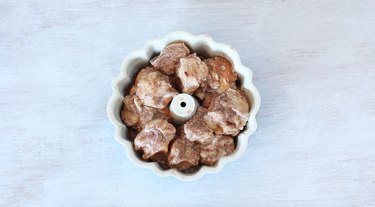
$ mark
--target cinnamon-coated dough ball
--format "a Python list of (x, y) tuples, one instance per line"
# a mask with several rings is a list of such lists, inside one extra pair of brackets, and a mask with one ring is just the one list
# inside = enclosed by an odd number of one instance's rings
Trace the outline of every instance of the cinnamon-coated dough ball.
[(187, 139), (191, 141), (196, 141), (202, 143), (213, 138), (214, 135), (212, 130), (207, 124), (203, 118), (207, 110), (203, 107), (199, 107), (194, 115), (194, 116), (183, 125), (184, 131), (185, 134)]
[(143, 130), (135, 137), (134, 141), (134, 145), (136, 150), (142, 150), (143, 154), (142, 158), (147, 160), (158, 153), (166, 154), (168, 151), (168, 146), (171, 140), (174, 138), (176, 130), (174, 126), (164, 119), (154, 119), (146, 124)]
[(123, 104), (124, 102), (124, 107), (122, 111), (121, 112), (121, 117), (122, 121), (127, 125), (125, 126), (131, 127), (137, 131), (141, 131), (144, 127), (146, 123), (156, 118), (163, 118), (169, 120), (171, 119), (169, 108), (167, 107), (163, 109), (158, 109), (150, 107), (144, 106), (142, 105), (140, 98), (135, 95), (129, 95), (124, 98)]
[(175, 74), (180, 58), (188, 56), (190, 52), (189, 48), (183, 43), (172, 43), (167, 46), (161, 51), (160, 55), (151, 60), (150, 63), (157, 69), (163, 72), (164, 74), (171, 75)]
[(208, 67), (209, 69), (209, 76), (207, 84), (207, 91), (220, 93), (225, 91), (230, 88), (230, 87), (237, 79), (238, 78), (236, 73), (233, 69), (232, 64), (226, 59), (222, 57), (212, 57), (214, 58), (205, 59), (204, 62)]
[(170, 82), (169, 77), (165, 75), (158, 71), (154, 70), (148, 67), (142, 70), (141, 70), (139, 74), (136, 79), (136, 84), (131, 91), (135, 91), (135, 93), (141, 100), (144, 105), (147, 106), (156, 108), (161, 109), (165, 108), (169, 104), (173, 97), (179, 93), (171, 86)]
[(214, 97), (210, 98), (211, 102), (205, 104), (209, 106), (205, 115), (204, 119), (208, 126), (217, 134), (223, 134), (235, 136), (242, 130), (246, 123), (248, 119), (249, 113), (249, 105), (245, 96), (242, 92), (231, 88), (229, 88), (225, 93), (215, 94)]
[(220, 135), (216, 135), (209, 143), (201, 145), (200, 155), (201, 159), (201, 163), (204, 164), (211, 166), (216, 164), (217, 162), (222, 156), (230, 154), (234, 151), (235, 147), (234, 138), (230, 136)]
[(176, 138), (171, 145), (169, 154), (168, 159), (170, 166), (171, 166), (183, 171), (191, 168), (199, 164), (200, 156), (200, 150), (199, 145), (186, 139), (186, 137), (184, 133), (182, 128), (181, 128), (177, 130)]
[(180, 63), (177, 69), (177, 74), (176, 74), (180, 81), (181, 85), (181, 89), (184, 93), (193, 94), (193, 93), (201, 84), (207, 80), (208, 76), (208, 69), (205, 63), (201, 61), (201, 59), (194, 54), (187, 56), (189, 57), (182, 58), (180, 59)]

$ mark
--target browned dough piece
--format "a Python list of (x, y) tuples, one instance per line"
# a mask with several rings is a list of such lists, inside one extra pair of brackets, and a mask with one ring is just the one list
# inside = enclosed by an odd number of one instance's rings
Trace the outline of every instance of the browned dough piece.
[(214, 135), (212, 130), (210, 129), (206, 123), (203, 118), (207, 110), (203, 107), (198, 107), (198, 108), (194, 116), (188, 121), (183, 125), (184, 131), (185, 134), (187, 139), (191, 141), (196, 141), (202, 143), (203, 143), (207, 140), (208, 140), (212, 139)]
[(143, 152), (143, 159), (147, 160), (158, 153), (167, 154), (168, 152), (168, 146), (170, 141), (174, 138), (176, 130), (174, 126), (164, 119), (154, 119), (146, 124), (143, 130), (135, 137), (134, 142), (135, 149)]
[(168, 75), (172, 75), (175, 74), (180, 58), (187, 57), (190, 53), (190, 51), (188, 47), (183, 43), (172, 43), (167, 46), (161, 51), (160, 55), (154, 58), (150, 61), (151, 65), (152, 65), (157, 69)]
[(123, 102), (123, 108), (121, 112), (121, 118), (124, 123), (129, 127), (131, 126), (132, 127), (139, 123), (139, 118), (138, 114), (141, 110), (142, 112), (142, 105), (141, 101), (137, 96), (133, 95), (127, 95), (129, 96), (125, 96)]
[(140, 71), (140, 73), (136, 79), (137, 85), (136, 83), (135, 89), (131, 90), (136, 92), (135, 93), (141, 100), (144, 105), (147, 106), (156, 108), (161, 109), (165, 108), (169, 104), (173, 97), (179, 93), (171, 86), (170, 82), (169, 77), (165, 75), (158, 71), (155, 71), (147, 68)]
[(135, 95), (129, 95), (125, 97), (123, 102), (124, 104), (123, 110), (121, 112), (121, 117), (122, 121), (127, 125), (125, 126), (131, 127), (137, 131), (141, 131), (144, 127), (146, 123), (154, 119), (159, 118), (163, 118), (169, 120), (171, 119), (169, 108), (167, 107), (163, 109), (158, 109), (145, 106), (143, 106), (140, 99)]
[(197, 144), (186, 139), (185, 135), (182, 128), (181, 128), (177, 130), (176, 139), (172, 142), (168, 159), (170, 166), (177, 168), (179, 170), (184, 171), (189, 169), (199, 164), (200, 155), (200, 151), (199, 144)]
[(202, 83), (200, 87), (195, 90), (194, 95), (200, 99), (200, 100), (204, 100), (206, 95), (206, 87), (205, 83)]
[(205, 59), (204, 61), (208, 67), (209, 69), (209, 77), (207, 83), (208, 88), (206, 89), (209, 91), (218, 93), (225, 92), (237, 79), (238, 78), (236, 73), (233, 69), (232, 64), (226, 59), (222, 57), (212, 57), (214, 58)]
[(153, 161), (158, 163), (161, 168), (165, 169), (169, 169), (172, 167), (169, 165), (168, 158), (168, 153), (164, 152), (159, 152), (161, 153), (157, 153), (150, 158)]
[(133, 86), (132, 86), (129, 94), (131, 95), (136, 93), (138, 87), (137, 85), (140, 80), (146, 75), (152, 72), (157, 71), (157, 69), (156, 69), (152, 66), (146, 66), (146, 67), (141, 69), (138, 73), (133, 84)]
[(220, 135), (216, 135), (209, 143), (201, 145), (201, 149), (200, 154), (201, 160), (199, 161), (203, 164), (211, 166), (215, 165), (220, 158), (220, 157), (231, 154), (234, 151), (235, 147), (234, 138), (230, 136)]
[(246, 123), (248, 119), (249, 115), (249, 104), (244, 94), (237, 90), (230, 88), (224, 93), (216, 94), (211, 98), (207, 112), (204, 117), (204, 119), (208, 126), (217, 134), (223, 134), (235, 136), (242, 130)]
[(212, 104), (214, 99), (214, 98), (218, 96), (218, 94), (214, 93), (212, 93), (206, 92), (204, 96), (204, 99), (202, 103), (202, 107), (204, 107), (208, 109)]
[(193, 93), (201, 84), (207, 80), (208, 76), (208, 69), (205, 63), (201, 61), (201, 59), (194, 54), (187, 56), (189, 57), (182, 58), (180, 59), (180, 63), (177, 69), (177, 73), (176, 74), (179, 79), (181, 84), (180, 88), (182, 92), (190, 94), (194, 94)]

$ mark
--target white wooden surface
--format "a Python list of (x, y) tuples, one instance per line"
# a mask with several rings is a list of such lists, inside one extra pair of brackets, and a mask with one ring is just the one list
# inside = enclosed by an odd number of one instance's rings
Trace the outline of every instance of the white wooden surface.
[[(28, 1), (0, 0), (0, 206), (81, 206), (190, 205), (197, 204), (207, 206), (274, 206), (375, 206), (375, 1), (338, 0), (316, 1), (277, 0), (259, 1), (136, 1), (101, 1), (97, 0), (57, 1), (32, 0)], [(122, 58), (131, 51), (139, 48), (150, 38), (160, 36), (174, 30), (185, 30), (195, 34), (208, 33), (218, 41), (230, 44), (238, 50), (245, 64), (252, 68), (256, 84), (262, 97), (262, 105), (258, 117), (258, 131), (251, 137), (248, 149), (241, 159), (226, 166), (222, 173), (206, 176), (196, 182), (184, 183), (173, 178), (161, 179), (148, 170), (138, 168), (129, 162), (122, 147), (113, 139), (113, 129), (106, 116), (106, 105), (111, 93), (110, 80), (118, 74)]]

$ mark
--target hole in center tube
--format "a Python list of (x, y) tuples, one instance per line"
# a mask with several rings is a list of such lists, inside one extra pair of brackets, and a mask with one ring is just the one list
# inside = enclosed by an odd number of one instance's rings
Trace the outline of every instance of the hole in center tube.
[(186, 103), (185, 102), (181, 102), (180, 105), (181, 107), (185, 107), (186, 105)]

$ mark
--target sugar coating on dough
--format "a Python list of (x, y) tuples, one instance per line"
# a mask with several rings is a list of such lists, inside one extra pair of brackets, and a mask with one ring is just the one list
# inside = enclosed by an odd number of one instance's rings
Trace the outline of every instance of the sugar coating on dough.
[(180, 79), (181, 85), (181, 91), (185, 93), (192, 94), (195, 90), (199, 88), (199, 87), (203, 82), (207, 80), (208, 76), (208, 68), (204, 62), (202, 62), (200, 58), (196, 56), (195, 52), (194, 54), (188, 56), (180, 59), (180, 63), (177, 69), (177, 73), (176, 74), (179, 79)]
[(177, 131), (176, 138), (171, 145), (169, 154), (168, 159), (170, 165), (180, 170), (185, 170), (190, 169), (190, 168), (199, 164), (200, 156), (200, 149), (199, 144), (193, 142), (186, 139), (186, 137), (182, 129), (178, 130)]
[(185, 135), (188, 140), (192, 141), (196, 141), (202, 143), (213, 138), (214, 135), (212, 130), (207, 124), (203, 118), (207, 110), (203, 107), (198, 107), (197, 111), (193, 117), (183, 125)]
[(151, 60), (150, 63), (157, 69), (161, 71), (165, 74), (167, 75), (171, 75), (175, 74), (180, 58), (187, 57), (190, 53), (190, 51), (188, 47), (183, 43), (172, 43), (167, 46), (161, 51), (160, 55)]
[(249, 105), (243, 93), (235, 89), (229, 88), (225, 93), (215, 94), (213, 98), (212, 97), (210, 103), (204, 103), (209, 105), (207, 112), (204, 116), (204, 119), (208, 126), (217, 134), (223, 134), (235, 136), (242, 130), (246, 123), (248, 119), (249, 115)]
[(174, 126), (164, 119), (155, 119), (147, 123), (142, 131), (138, 133), (134, 140), (134, 145), (136, 150), (141, 150), (143, 153), (143, 159), (148, 159), (157, 154), (158, 153), (168, 153), (168, 146), (171, 140), (174, 138), (176, 130)]
[(200, 155), (201, 159), (200, 161), (202, 164), (211, 165), (209, 166), (215, 165), (220, 158), (220, 157), (233, 153), (233, 152), (235, 148), (234, 138), (230, 136), (222, 135), (216, 135), (209, 143), (201, 145)]
[(144, 127), (146, 123), (154, 119), (159, 118), (163, 118), (169, 120), (171, 119), (169, 108), (167, 107), (163, 109), (158, 109), (150, 107), (144, 106), (142, 105), (140, 98), (135, 95), (129, 95), (124, 98), (124, 107), (122, 111), (121, 112), (121, 118), (124, 123), (128, 126), (131, 127), (137, 131), (141, 131)]
[(172, 87), (170, 83), (169, 77), (165, 75), (158, 71), (151, 71), (141, 76), (139, 80), (136, 85), (135, 94), (141, 99), (143, 104), (146, 106), (162, 109), (166, 107), (170, 102), (174, 96), (178, 95), (177, 90)]
[(138, 86), (137, 86), (139, 81), (146, 75), (152, 72), (157, 71), (157, 69), (156, 69), (152, 66), (146, 66), (146, 67), (141, 69), (138, 73), (135, 79), (134, 84), (133, 84), (129, 93), (130, 95), (135, 94), (138, 88)]

